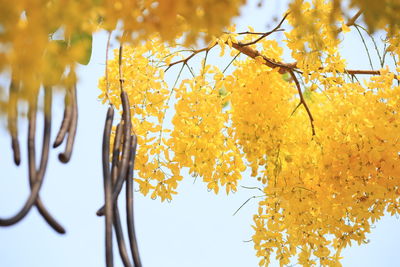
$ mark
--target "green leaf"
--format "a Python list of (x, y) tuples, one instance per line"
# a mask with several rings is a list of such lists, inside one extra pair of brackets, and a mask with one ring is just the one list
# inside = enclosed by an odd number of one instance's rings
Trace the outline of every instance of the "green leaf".
[(87, 65), (90, 61), (91, 56), (92, 52), (92, 34), (90, 34), (86, 32), (76, 32), (71, 36), (70, 40), (70, 43), (71, 49), (79, 49), (83, 53), (75, 60), (79, 63), (83, 65)]
[(288, 82), (292, 79), (291, 78), (290, 74), (286, 72), (287, 73), (282, 74), (282, 79), (286, 81), (287, 82)]
[(312, 102), (313, 102), (313, 101), (312, 97), (313, 93), (309, 88), (305, 88), (304, 92), (303, 90), (303, 95), (304, 99), (309, 100)]
[(228, 92), (227, 91), (224, 87), (223, 87), (219, 89), (219, 96), (224, 97), (226, 96)]

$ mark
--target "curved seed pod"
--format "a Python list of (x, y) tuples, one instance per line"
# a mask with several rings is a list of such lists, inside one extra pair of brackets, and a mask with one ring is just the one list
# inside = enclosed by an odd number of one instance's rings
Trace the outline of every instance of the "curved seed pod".
[(68, 136), (66, 145), (65, 152), (59, 154), (59, 160), (64, 163), (66, 163), (70, 160), (72, 152), (74, 142), (76, 133), (77, 125), (78, 114), (77, 101), (76, 85), (74, 85), (74, 87), (71, 93), (72, 103), (72, 116), (68, 131)]
[(121, 142), (122, 130), (121, 124), (118, 124), (117, 127), (115, 136), (114, 141), (113, 151), (112, 162), (111, 175), (113, 184), (115, 183), (118, 175), (118, 171), (119, 159)]
[[(34, 204), (36, 203), (43, 180), (43, 175), (38, 175), (38, 179), (35, 180), (35, 182), (31, 188), (31, 192), (23, 207), (21, 209), (17, 214), (7, 219), (0, 218), (0, 226), (9, 226), (17, 223), (26, 216)], [(31, 160), (34, 159), (35, 151), (34, 145), (35, 141), (36, 123), (36, 105), (37, 99), (33, 99), (35, 100), (30, 104), (28, 114), (29, 123), (28, 130), (28, 154), (29, 170), (35, 170), (35, 162)]]
[(132, 265), (130, 261), (128, 253), (125, 244), (121, 222), (119, 214), (119, 210), (117, 204), (118, 203), (114, 203), (114, 210), (113, 208), (114, 214), (114, 227), (117, 239), (120, 255), (122, 260), (125, 267), (131, 267)]
[[(122, 155), (119, 174), (116, 182), (114, 186), (113, 197), (113, 201), (116, 201), (120, 192), (122, 188), (126, 172), (128, 167), (129, 161), (129, 152), (131, 144), (131, 138), (130, 134), (131, 130), (131, 122), (129, 105), (129, 101), (126, 92), (122, 91), (121, 96), (123, 108), (123, 113), (122, 117), (123, 125), (123, 146)], [(104, 206), (98, 210), (96, 214), (99, 216), (104, 216)]]
[(104, 181), (105, 203), (105, 230), (106, 262), (106, 267), (112, 267), (113, 265), (112, 237), (113, 209), (112, 186), (111, 175), (110, 177), (109, 157), (110, 135), (113, 121), (114, 111), (112, 107), (110, 106), (107, 112), (103, 136), (102, 151), (102, 157), (103, 173)]
[(66, 90), (64, 105), (64, 111), (63, 118), (59, 131), (53, 145), (54, 149), (55, 148), (62, 144), (67, 132), (70, 127), (72, 115), (73, 106), (72, 103), (72, 98), (70, 90)]
[(137, 241), (135, 232), (134, 217), (134, 208), (133, 203), (134, 200), (133, 195), (133, 179), (134, 167), (137, 145), (137, 139), (136, 135), (132, 135), (132, 147), (128, 171), (126, 177), (126, 204), (127, 220), (128, 234), (130, 243), (130, 247), (135, 267), (142, 267), (141, 261), (140, 259)]
[(40, 198), (38, 198), (36, 202), (36, 206), (37, 206), (39, 212), (46, 221), (57, 233), (61, 234), (65, 234), (66, 232), (65, 228), (59, 223), (58, 223), (56, 219), (54, 219), (52, 215), (47, 210), (42, 202)]
[[(52, 113), (51, 115), (52, 97), (52, 88), (45, 87), (45, 96), (44, 119), (44, 133), (42, 145), (42, 152), (39, 169), (40, 170), (36, 171), (35, 162), (36, 162), (35, 149), (35, 141), (28, 143), (29, 150), (34, 152), (30, 154), (29, 163), (29, 177), (30, 187), (32, 188), (35, 182), (39, 179), (44, 179), (44, 175), (47, 165), (48, 161), (49, 149), (50, 145), (51, 123)], [(41, 200), (39, 195), (36, 201), (36, 205), (39, 212), (50, 226), (57, 232), (61, 234), (65, 234), (65, 229), (55, 220), (47, 210)]]
[[(113, 223), (117, 239), (118, 245), (119, 250), (121, 258), (125, 267), (130, 267), (132, 266), (129, 258), (125, 244), (118, 207), (118, 203), (114, 201), (113, 216)], [(113, 149), (112, 161), (111, 174), (111, 178), (113, 185), (116, 181), (118, 176), (119, 171), (118, 167), (120, 162), (119, 158), (120, 154), (121, 138), (123, 129), (119, 123), (117, 126), (114, 142)]]
[(122, 188), (126, 173), (128, 168), (130, 155), (129, 151), (131, 147), (131, 122), (130, 109), (129, 100), (126, 92), (122, 90), (121, 94), (121, 98), (123, 107), (123, 116), (122, 114), (123, 120), (123, 149), (122, 154), (120, 171), (115, 185), (114, 186), (113, 199), (116, 200)]
[(19, 140), (18, 139), (18, 112), (17, 108), (18, 100), (18, 85), (17, 85), (15, 80), (13, 78), (10, 85), (9, 95), (8, 114), (8, 128), (11, 136), (12, 146), (14, 161), (17, 166), (19, 165), (21, 160)]

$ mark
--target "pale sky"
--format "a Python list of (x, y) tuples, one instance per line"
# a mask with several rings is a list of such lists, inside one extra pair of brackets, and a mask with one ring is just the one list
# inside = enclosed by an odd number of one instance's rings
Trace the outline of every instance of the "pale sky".
[[(93, 55), (90, 64), (79, 69), (80, 81), (78, 87), (79, 116), (77, 137), (71, 162), (65, 165), (58, 161), (57, 156), (60, 150), (51, 150), (49, 163), (41, 195), (46, 206), (67, 230), (67, 235), (58, 235), (42, 220), (35, 207), (23, 221), (14, 226), (0, 229), (0, 267), (36, 267), (105, 266), (104, 247), (104, 219), (96, 216), (95, 211), (103, 204), (103, 186), (101, 166), (101, 145), (106, 107), (96, 99), (100, 92), (97, 88), (97, 80), (104, 72), (106, 33), (95, 34)], [(199, 178), (195, 184), (193, 177), (187, 176), (178, 187), (179, 194), (169, 203), (144, 197), (138, 193), (135, 196), (135, 222), (141, 256), (144, 267), (257, 267), (259, 259), (256, 258), (252, 242), (243, 242), (252, 238), (252, 215), (257, 211), (257, 200), (251, 200), (235, 216), (231, 215), (250, 197), (258, 193), (247, 189), (241, 189), (235, 194), (225, 195), (224, 190), (218, 195), (209, 192)], [(344, 251), (343, 266), (383, 267), (400, 266), (398, 252), (398, 240), (400, 240), (399, 221), (396, 217), (386, 217), (379, 222), (368, 237), (372, 242), (360, 247), (354, 246)], [(0, 157), (0, 204), (1, 217), (13, 215), (21, 206), (28, 194), (26, 142), (27, 121), (20, 124), (20, 140), (22, 148), (22, 165), (17, 169), (13, 164), (11, 154), (9, 137), (3, 126), (0, 131), (0, 147), (3, 148)], [(239, 30), (250, 24), (258, 31), (266, 31), (267, 22), (271, 22), (271, 16), (282, 14), (285, 0), (276, 5), (276, 1), (266, 1), (268, 6), (259, 11), (255, 9), (256, 1), (249, 1), (248, 7), (244, 8), (241, 17), (236, 20)], [(369, 67), (359, 36), (355, 35), (344, 44), (344, 53), (352, 67)], [(57, 99), (53, 106), (54, 121), (52, 135), (53, 141), (58, 129), (62, 114), (63, 100)], [(115, 266), (121, 266), (117, 246), (114, 242)], [(240, 185), (253, 185), (253, 179), (246, 174)], [(270, 266), (279, 266), (275, 261)]]

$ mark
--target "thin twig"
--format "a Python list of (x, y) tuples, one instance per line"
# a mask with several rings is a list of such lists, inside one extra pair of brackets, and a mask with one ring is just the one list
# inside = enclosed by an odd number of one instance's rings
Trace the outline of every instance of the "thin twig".
[[(380, 62), (381, 68), (383, 68), (384, 62), (383, 56), (381, 56), (376, 42), (375, 39), (372, 34), (370, 34), (366, 28), (358, 24), (354, 24), (357, 28), (361, 28), (370, 38), (373, 43), (374, 47)], [(386, 45), (386, 41), (384, 44)]]
[(290, 116), (290, 117), (293, 116), (293, 115), (300, 106), (302, 104), (300, 101), (296, 106), (294, 110), (292, 112)]
[[(265, 32), (259, 32), (243, 31), (245, 32), (241, 32), (235, 33), (238, 35), (264, 35), (267, 33)], [(279, 30), (275, 30), (278, 31), (284, 31), (284, 29), (277, 29)], [(224, 32), (227, 33), (231, 33), (229, 32)]]
[(243, 43), (242, 46), (247, 46), (255, 44), (271, 34), (278, 31), (281, 31), (281, 29), (279, 29), (287, 17), (290, 13), (291, 12), (287, 12), (276, 27), (270, 31), (265, 33), (258, 38), (253, 41), (247, 43)]
[(229, 63), (224, 69), (222, 72), (224, 74), (231, 65), (241, 53), (242, 52), (238, 52)]
[(297, 78), (292, 70), (289, 70), (289, 73), (294, 81), (300, 97), (300, 102), (304, 107), (305, 108), (307, 113), (309, 117), (312, 130), (312, 134), (314, 137), (315, 133), (315, 130), (313, 121), (314, 121), (313, 117), (309, 108), (303, 96), (299, 82)]
[(363, 37), (361, 32), (357, 26), (355, 27), (357, 31), (358, 32), (364, 46), (365, 50), (366, 50), (370, 65), (372, 70), (374, 69), (373, 66), (371, 56), (369, 52), (368, 46), (366, 44), (364, 37)]
[(258, 187), (251, 187), (245, 186), (241, 186), (242, 188), (252, 190), (258, 190), (263, 193), (265, 192), (260, 188)]
[(211, 50), (212, 48), (216, 46), (216, 44), (213, 45), (213, 46), (200, 49), (196, 50), (192, 50), (192, 54), (187, 57), (187, 58), (173, 62), (169, 64), (165, 71), (166, 72), (173, 66), (177, 64), (184, 63), (186, 63), (192, 58), (199, 53), (203, 52), (207, 52)]
[(243, 206), (244, 206), (251, 200), (256, 198), (265, 197), (265, 195), (260, 195), (262, 196), (253, 196), (249, 198), (235, 211), (232, 216), (235, 216)]

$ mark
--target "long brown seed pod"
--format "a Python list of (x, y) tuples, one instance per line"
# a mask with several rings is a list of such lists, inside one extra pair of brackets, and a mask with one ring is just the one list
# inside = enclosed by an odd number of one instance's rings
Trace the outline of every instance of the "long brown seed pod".
[(118, 203), (114, 203), (114, 210), (113, 208), (114, 214), (114, 227), (117, 239), (120, 255), (122, 260), (125, 267), (132, 267), (127, 250), (125, 244), (121, 222), (119, 214), (119, 210), (117, 204)]
[(107, 112), (104, 130), (103, 136), (102, 151), (102, 157), (103, 173), (104, 181), (105, 203), (105, 235), (106, 257), (106, 267), (113, 267), (113, 260), (112, 237), (113, 211), (112, 185), (109, 163), (110, 137), (112, 125), (114, 114), (114, 109), (110, 106)]
[(131, 123), (130, 108), (129, 101), (126, 91), (121, 91), (121, 97), (123, 109), (123, 132), (123, 148), (121, 161), (121, 165), (119, 173), (118, 178), (114, 187), (113, 198), (115, 202), (122, 188), (125, 178), (126, 172), (128, 168), (130, 155), (129, 151), (131, 147)]
[(126, 175), (126, 204), (127, 220), (128, 234), (130, 243), (130, 247), (135, 267), (142, 267), (142, 266), (139, 254), (138, 245), (136, 237), (134, 221), (134, 205), (133, 200), (134, 202), (133, 193), (133, 179), (134, 167), (137, 145), (137, 139), (136, 135), (132, 135), (132, 148), (130, 158), (128, 171)]
[[(122, 91), (121, 96), (123, 108), (122, 123), (123, 121), (123, 148), (121, 161), (119, 174), (116, 182), (114, 186), (113, 197), (113, 201), (116, 201), (120, 192), (122, 188), (126, 172), (128, 167), (129, 161), (129, 151), (131, 144), (131, 139), (130, 135), (131, 129), (131, 122), (129, 105), (129, 101), (126, 92)], [(104, 206), (98, 210), (96, 214), (99, 216), (104, 216)]]
[[(31, 188), (31, 192), (29, 196), (24, 205), (18, 213), (13, 216), (9, 218), (5, 219), (0, 218), (0, 226), (9, 226), (17, 223), (26, 216), (34, 204), (36, 203), (43, 180), (43, 175), (38, 175), (38, 179), (36, 179), (34, 184)], [(33, 168), (35, 163), (32, 160), (35, 154), (34, 144), (35, 140), (36, 124), (36, 105), (37, 99), (35, 98), (32, 103), (30, 103), (28, 114), (29, 125), (28, 128), (28, 154), (29, 170), (31, 170), (31, 165)]]
[[(118, 204), (115, 200), (113, 210), (113, 221), (114, 229), (116, 234), (118, 246), (121, 258), (123, 262), (125, 267), (130, 267), (132, 266), (130, 262), (129, 258), (125, 244), (119, 213)], [(114, 139), (112, 160), (111, 177), (113, 186), (117, 179), (119, 171), (120, 155), (121, 138), (123, 127), (118, 123)]]
[(59, 154), (59, 160), (64, 163), (70, 162), (69, 161), (71, 157), (73, 146), (75, 138), (77, 126), (78, 112), (77, 103), (77, 99), (76, 84), (75, 84), (72, 91), (71, 90), (72, 102), (72, 116), (68, 131), (68, 136), (66, 145), (65, 152)]
[(10, 85), (9, 95), (8, 116), (8, 128), (11, 136), (13, 155), (14, 161), (17, 166), (19, 165), (21, 160), (19, 140), (18, 139), (18, 111), (17, 107), (18, 101), (18, 89), (19, 89), (16, 83), (17, 83), (13, 78)]
[[(48, 161), (49, 149), (50, 145), (51, 123), (52, 116), (51, 112), (52, 100), (52, 87), (45, 87), (44, 116), (44, 132), (42, 146), (42, 153), (39, 168), (37, 171), (35, 165), (36, 159), (35, 150), (35, 142), (28, 142), (29, 150), (34, 152), (30, 154), (29, 163), (29, 177), (30, 187), (32, 188), (35, 182), (39, 179), (44, 179), (44, 175), (47, 165)], [(39, 212), (50, 226), (57, 232), (61, 234), (65, 234), (65, 229), (57, 222), (47, 210), (41, 200), (39, 195), (36, 201), (36, 205)]]
[(113, 185), (116, 181), (118, 176), (118, 171), (119, 159), (121, 142), (122, 130), (121, 124), (118, 124), (116, 130), (114, 141), (113, 151), (112, 162), (111, 174)]
[(72, 94), (71, 90), (67, 89), (66, 91), (64, 105), (64, 111), (63, 118), (59, 131), (55, 140), (53, 144), (54, 149), (55, 148), (62, 144), (67, 132), (70, 127), (72, 115), (73, 106), (72, 103), (72, 99), (73, 101), (71, 94)]

